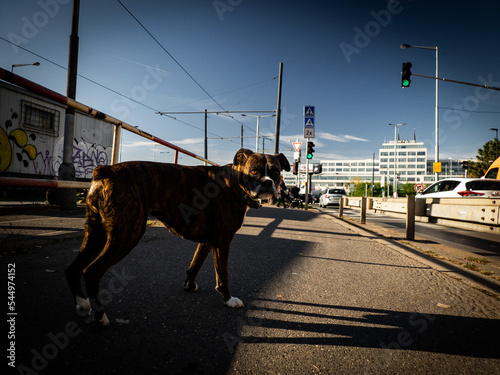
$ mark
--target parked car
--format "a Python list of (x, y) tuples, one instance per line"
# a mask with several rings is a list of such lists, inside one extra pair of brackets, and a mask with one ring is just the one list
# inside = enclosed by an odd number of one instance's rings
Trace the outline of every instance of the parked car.
[(321, 207), (325, 207), (329, 205), (337, 204), (338, 205), (341, 198), (347, 195), (344, 189), (336, 188), (329, 188), (324, 191), (324, 194), (321, 195), (319, 199), (319, 206)]
[(312, 192), (311, 191), (312, 200), (313, 198), (313, 203), (319, 203), (319, 199), (322, 194), (324, 194), (325, 190), (316, 190)]
[(465, 197), (480, 197), (491, 198), (500, 196), (500, 180), (492, 179), (455, 178), (451, 178), (449, 179), (444, 179), (434, 183), (428, 187), (420, 194), (416, 195), (417, 198), (442, 198)]

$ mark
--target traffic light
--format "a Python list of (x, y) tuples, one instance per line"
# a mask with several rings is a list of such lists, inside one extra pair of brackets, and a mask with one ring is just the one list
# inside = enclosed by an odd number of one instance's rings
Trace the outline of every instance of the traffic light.
[(299, 164), (296, 160), (293, 164), (293, 168), (292, 170), (294, 175), (297, 175), (298, 173)]
[(312, 148), (316, 146), (315, 145), (313, 142), (307, 142), (307, 159), (312, 159), (313, 157), (313, 153), (316, 151)]
[(322, 164), (315, 164), (313, 168), (313, 173), (316, 174), (321, 174), (322, 172)]
[(468, 169), (468, 161), (462, 161), (462, 168), (466, 170)]
[(411, 70), (412, 64), (409, 62), (407, 62), (402, 64), (402, 74), (401, 72), (402, 77), (401, 84), (402, 88), (405, 88), (410, 86), (411, 80), (410, 78), (412, 73), (411, 72), (410, 68)]

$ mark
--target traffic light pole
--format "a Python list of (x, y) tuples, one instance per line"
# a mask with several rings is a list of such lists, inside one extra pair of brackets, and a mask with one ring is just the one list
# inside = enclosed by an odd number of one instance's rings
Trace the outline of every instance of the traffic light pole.
[(438, 77), (423, 75), (412, 73), (412, 75), (420, 77), (428, 78), (449, 82), (457, 83), (467, 85), (484, 88), (487, 89), (500, 91), (500, 87), (496, 87), (492, 86), (478, 84), (461, 81)]
[(309, 183), (309, 158), (306, 158), (306, 177), (305, 196), (305, 210), (308, 210), (308, 202), (309, 188), (310, 190)]

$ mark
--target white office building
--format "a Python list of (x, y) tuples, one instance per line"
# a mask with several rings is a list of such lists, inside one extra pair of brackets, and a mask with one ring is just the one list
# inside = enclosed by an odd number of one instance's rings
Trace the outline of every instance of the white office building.
[[(434, 182), (433, 164), (434, 160), (428, 160), (427, 150), (423, 142), (412, 140), (402, 140), (392, 141), (384, 142), (375, 158), (350, 160), (322, 160), (318, 162), (311, 160), (309, 164), (322, 164), (322, 173), (313, 175), (311, 179), (312, 190), (323, 189), (327, 187), (344, 187), (348, 192), (352, 184), (373, 182), (392, 185), (396, 175), (398, 185), (409, 183), (413, 184), (420, 183), (427, 185)], [(450, 159), (441, 160), (442, 166), (442, 171), (439, 176), (440, 179), (454, 177), (464, 177), (464, 171), (461, 166), (462, 159)], [(284, 172), (283, 176), (287, 186), (303, 186), (305, 181), (305, 173), (300, 174), (299, 177), (291, 172)]]

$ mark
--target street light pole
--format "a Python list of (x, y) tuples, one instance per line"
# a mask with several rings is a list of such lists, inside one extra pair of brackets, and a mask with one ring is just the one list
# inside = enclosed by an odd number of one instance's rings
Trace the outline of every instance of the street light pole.
[(498, 157), (498, 128), (490, 128), (490, 130), (495, 131), (495, 161)]
[[(418, 46), (405, 44), (401, 44), (400, 48), (404, 49), (409, 48), (414, 48), (431, 50), (435, 50), (436, 56), (436, 75), (435, 92), (436, 90), (435, 99), (435, 163), (439, 162), (439, 117), (438, 94), (438, 85), (439, 79), (438, 81), (439, 76), (438, 69), (438, 47)], [(438, 181), (438, 173), (435, 173), (435, 181)]]
[(276, 116), (276, 114), (268, 115), (253, 115), (241, 114), (241, 116), (249, 117), (253, 117), (257, 118), (256, 135), (256, 141), (255, 152), (258, 153), (258, 151), (259, 129), (260, 118), (263, 117), (272, 117)]
[(402, 126), (407, 124), (405, 123), (402, 123), (398, 124), (388, 124), (389, 126), (393, 126), (394, 128), (395, 133), (394, 144), (394, 174), (393, 193), (396, 198), (397, 196), (397, 130), (398, 126)]
[(36, 63), (20, 64), (15, 64), (11, 65), (11, 72), (13, 73), (14, 68), (18, 67), (31, 66), (38, 66), (41, 64), (38, 62), (34, 62)]

